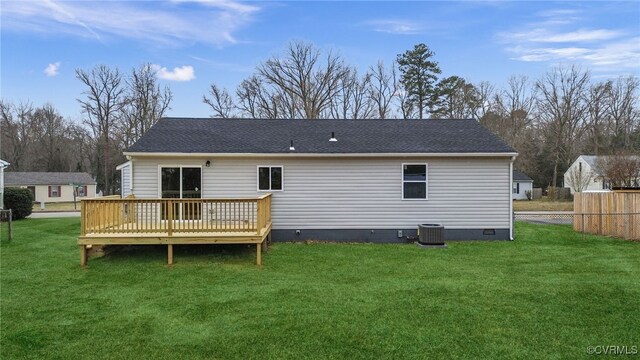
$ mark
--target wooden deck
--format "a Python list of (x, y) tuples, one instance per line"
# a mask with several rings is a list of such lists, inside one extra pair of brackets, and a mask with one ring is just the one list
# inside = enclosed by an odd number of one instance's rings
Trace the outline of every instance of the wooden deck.
[(271, 233), (271, 193), (257, 198), (243, 199), (165, 199), (107, 198), (83, 199), (81, 205), (81, 233), (78, 239), (82, 267), (87, 263), (87, 247), (95, 245), (149, 245), (158, 244), (167, 245), (168, 264), (173, 264), (173, 245), (180, 244), (256, 244), (256, 264), (261, 265), (261, 251), (265, 248)]

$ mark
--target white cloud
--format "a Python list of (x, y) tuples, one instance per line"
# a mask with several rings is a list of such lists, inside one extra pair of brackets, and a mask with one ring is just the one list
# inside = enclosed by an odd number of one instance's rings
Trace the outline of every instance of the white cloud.
[(51, 63), (45, 68), (43, 72), (48, 76), (51, 77), (58, 75), (61, 64), (60, 62), (54, 62), (56, 63)]
[(565, 32), (555, 32), (544, 29), (536, 28), (528, 31), (511, 33), (504, 33), (500, 34), (503, 38), (521, 41), (539, 42), (546, 43), (586, 42), (590, 42), (613, 39), (624, 35), (621, 31), (610, 30), (606, 29), (595, 29), (591, 30), (587, 29), (580, 29), (575, 31)]
[(156, 76), (160, 79), (168, 80), (173, 81), (182, 81), (180, 82), (189, 81), (195, 79), (194, 67), (187, 65), (178, 67), (174, 67), (173, 70), (169, 70), (165, 67), (161, 67), (161, 66), (153, 63), (152, 67), (156, 72)]
[[(180, 46), (196, 42), (220, 45), (237, 42), (233, 33), (251, 22), (255, 13), (261, 9), (257, 6), (243, 4), (235, 1), (219, 0), (199, 0), (193, 1), (177, 0), (165, 2), (134, 1), (130, 2), (100, 1), (70, 1), (47, 0), (43, 1), (8, 1), (2, 3), (2, 28), (22, 32), (37, 32), (45, 34), (69, 34), (104, 41), (112, 37), (125, 38), (165, 45)], [(185, 2), (193, 3), (186, 6)]]
[(365, 23), (365, 25), (370, 27), (373, 31), (393, 34), (406, 35), (413, 35), (422, 32), (423, 28), (421, 25), (415, 22), (407, 20), (391, 19), (385, 20), (372, 20)]
[(640, 63), (640, 38), (636, 35), (631, 36), (624, 31), (617, 29), (595, 28), (588, 28), (584, 26), (588, 19), (576, 16), (581, 12), (567, 9), (559, 9), (536, 14), (536, 21), (526, 24), (520, 24), (518, 31), (506, 31), (498, 34), (497, 39), (505, 45), (505, 50), (513, 54), (512, 60), (531, 62), (576, 62), (587, 66), (597, 71), (611, 71), (615, 69), (622, 71), (636, 69)]

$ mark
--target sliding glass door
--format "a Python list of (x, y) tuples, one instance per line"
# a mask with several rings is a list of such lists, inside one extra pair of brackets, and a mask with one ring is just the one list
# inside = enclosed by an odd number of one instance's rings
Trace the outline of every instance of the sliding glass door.
[[(188, 199), (201, 198), (202, 189), (201, 178), (201, 173), (202, 169), (199, 167), (162, 167), (160, 172), (161, 178), (161, 198), (167, 198)], [(173, 218), (184, 220), (197, 220), (201, 219), (201, 203), (184, 202), (179, 206), (174, 206), (173, 211)], [(169, 215), (163, 207), (162, 212), (163, 220)]]

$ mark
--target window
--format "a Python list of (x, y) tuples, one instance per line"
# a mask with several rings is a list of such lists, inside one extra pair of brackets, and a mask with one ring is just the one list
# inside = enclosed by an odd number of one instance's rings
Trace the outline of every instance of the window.
[(283, 166), (258, 166), (258, 191), (279, 191), (283, 190)]
[(201, 167), (161, 167), (161, 198), (201, 198)]
[(57, 197), (61, 197), (61, 186), (59, 185), (55, 185), (57, 186), (49, 186), (48, 188), (49, 196), (50, 198)]
[(403, 164), (402, 193), (402, 199), (427, 199), (427, 164)]
[(520, 192), (519, 190), (520, 186), (519, 182), (517, 182), (513, 184), (512, 191), (513, 194), (519, 194)]
[(77, 197), (86, 197), (87, 195), (87, 186), (79, 186), (77, 187), (76, 188), (76, 193)]

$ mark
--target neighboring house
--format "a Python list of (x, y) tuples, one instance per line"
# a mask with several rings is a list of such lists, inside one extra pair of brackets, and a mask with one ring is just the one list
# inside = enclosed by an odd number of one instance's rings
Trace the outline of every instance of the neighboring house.
[(122, 178), (122, 196), (132, 194), (137, 198), (228, 198), (253, 197), (272, 192), (272, 240), (280, 241), (313, 239), (343, 241), (405, 241), (401, 237), (414, 236), (419, 223), (440, 223), (445, 225), (445, 239), (512, 239), (513, 234), (511, 190), (513, 161), (518, 153), (475, 120), (279, 120), (162, 118), (124, 154), (130, 161), (119, 166)]
[(0, 209), (4, 209), (4, 169), (11, 164), (5, 161), (0, 159)]
[(513, 170), (512, 195), (514, 200), (525, 200), (530, 199), (526, 196), (528, 191), (531, 197), (533, 188), (533, 181), (530, 177), (523, 173), (517, 170)]
[[(598, 170), (598, 163), (601, 159), (609, 157), (607, 156), (580, 155), (571, 165), (564, 174), (564, 187), (569, 187), (572, 194), (576, 192), (606, 190), (611, 188), (610, 184)], [(631, 179), (637, 182), (638, 179)]]
[(91, 197), (95, 197), (96, 193), (96, 182), (89, 173), (73, 172), (5, 172), (5, 186), (10, 187), (17, 187), (28, 188), (32, 193), (36, 202), (42, 202), (46, 203), (57, 202), (67, 202), (74, 201), (74, 191), (76, 194), (76, 198)]

